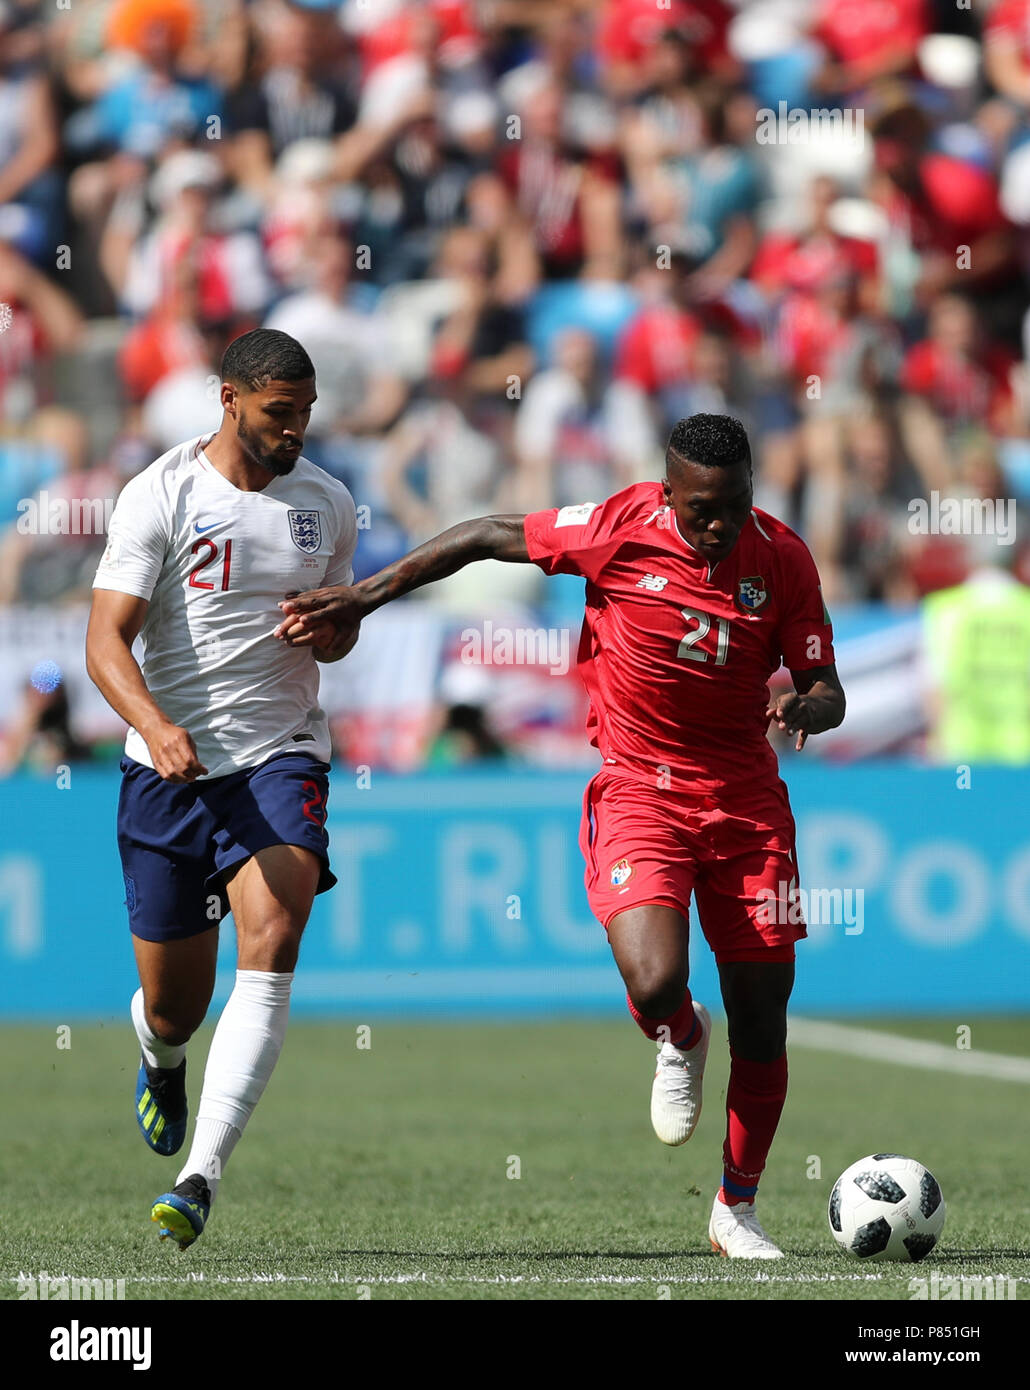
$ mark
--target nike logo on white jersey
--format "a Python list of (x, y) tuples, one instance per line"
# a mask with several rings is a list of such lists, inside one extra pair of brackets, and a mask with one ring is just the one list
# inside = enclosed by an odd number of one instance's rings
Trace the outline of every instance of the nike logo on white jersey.
[(195, 523), (195, 531), (198, 533), (202, 533), (210, 529), (219, 524), (217, 520), (216, 522), (202, 526), (198, 523)]

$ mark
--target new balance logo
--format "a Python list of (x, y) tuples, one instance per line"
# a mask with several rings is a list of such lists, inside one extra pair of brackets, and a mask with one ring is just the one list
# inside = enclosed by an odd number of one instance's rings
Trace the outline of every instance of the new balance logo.
[(668, 578), (649, 574), (645, 574), (638, 582), (636, 587), (645, 589), (651, 591), (659, 592), (664, 589), (668, 582)]

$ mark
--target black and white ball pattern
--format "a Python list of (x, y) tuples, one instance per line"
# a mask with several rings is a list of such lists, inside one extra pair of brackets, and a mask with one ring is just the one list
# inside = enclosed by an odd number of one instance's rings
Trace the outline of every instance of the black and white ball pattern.
[(837, 1180), (830, 1195), (828, 1213), (831, 1232), (841, 1248), (857, 1259), (919, 1261), (934, 1248), (944, 1223), (945, 1207), (939, 1184), (930, 1172), (916, 1160), (892, 1153), (877, 1153), (852, 1164)]

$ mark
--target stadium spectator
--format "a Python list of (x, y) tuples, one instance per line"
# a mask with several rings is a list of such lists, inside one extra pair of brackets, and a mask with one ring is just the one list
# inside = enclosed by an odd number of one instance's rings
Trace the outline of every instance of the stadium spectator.
[(332, 151), (331, 174), (339, 186), (358, 179), (377, 158), (385, 154), (408, 124), (432, 109), (432, 93), (424, 83), (400, 96), (379, 119), (358, 120), (358, 84), (351, 44), (330, 10), (275, 3), (260, 12), (254, 60), (227, 98), (228, 158), (239, 185), (264, 200), (275, 197), (277, 164), (292, 145), (309, 140), (329, 142)]
[(61, 222), (63, 187), (57, 164), (59, 151), (57, 115), (45, 66), (42, 61), (40, 32), (36, 16), (7, 4), (0, 9), (0, 235), (39, 265), (51, 257)]
[(481, 63), (483, 40), (479, 28), (479, 7), (467, 0), (429, 0), (415, 5), (402, 0), (385, 0), (373, 7), (357, 6), (350, 18), (350, 28), (357, 34), (362, 60), (361, 120), (377, 126), (414, 91), (432, 86), (445, 101), (490, 80)]
[(404, 383), (393, 370), (390, 340), (384, 326), (353, 276), (355, 248), (345, 237), (329, 231), (309, 247), (307, 264), (309, 287), (280, 301), (265, 323), (268, 328), (279, 329), (304, 342), (316, 369), (319, 397), (308, 432), (318, 439), (330, 434), (371, 434), (389, 427), (400, 413), (406, 394)]
[[(0, 538), (25, 512), (25, 502), (67, 470), (67, 457), (70, 440), (75, 440), (80, 423), (76, 414), (59, 407), (44, 407), (35, 411), (31, 418), (16, 429), (9, 419), (0, 433)], [(13, 587), (0, 579), (0, 595)], [(9, 591), (7, 599), (0, 597), (0, 602), (10, 601)], [(0, 539), (0, 552), (4, 542)]]
[(900, 380), (904, 392), (901, 407), (906, 443), (927, 489), (951, 490), (956, 476), (955, 439), (962, 429), (982, 423), (1002, 434), (1017, 429), (1018, 403), (1013, 387), (1016, 355), (987, 338), (972, 303), (958, 295), (940, 295), (934, 302), (929, 313), (929, 336), (912, 347), (906, 355)]
[(884, 78), (915, 73), (919, 42), (931, 31), (932, 11), (930, 0), (882, 0), (872, 5), (866, 0), (818, 0), (813, 18), (812, 34), (824, 47), (828, 59), (814, 79), (817, 90), (842, 97), (862, 93), (873, 83)]
[(499, 155), (496, 167), (509, 193), (514, 211), (528, 223), (546, 278), (565, 278), (581, 274), (610, 279), (618, 275), (623, 254), (619, 213), (618, 162), (613, 151), (591, 151), (572, 144), (563, 125), (564, 91), (554, 84), (536, 88), (519, 114), (521, 136)]
[[(411, 404), (385, 439), (376, 480), (389, 511), (407, 535), (410, 546), (475, 515), (511, 510), (519, 490), (519, 478), (503, 445), (497, 415), (471, 391), (464, 370), (442, 344), (421, 398)], [(463, 572), (441, 582), (427, 598), (434, 604), (466, 612), (488, 612), (499, 600), (526, 601), (539, 593), (538, 577), (497, 562), (486, 562), (471, 579)]]
[(55, 356), (72, 351), (80, 341), (85, 320), (72, 298), (3, 239), (0, 232), (0, 303), (3, 307), (3, 328), (0, 332), (0, 402), (4, 421), (18, 423), (27, 421), (35, 408), (49, 402), (54, 394), (51, 372)]
[(116, 460), (90, 467), (87, 426), (84, 417), (57, 407), (46, 412), (37, 429), (37, 436), (46, 440), (61, 458), (62, 472), (48, 479), (38, 493), (20, 500), (18, 516), (0, 534), (0, 603), (45, 603), (88, 595), (96, 565), (104, 548), (106, 519), (125, 477), (119, 474)]
[[(191, 0), (117, 0), (107, 14), (106, 37), (109, 58), (106, 80), (95, 102), (77, 113), (65, 132), (65, 139), (78, 151), (118, 152), (144, 160), (152, 158), (174, 140), (191, 140), (205, 133), (208, 121), (222, 116), (222, 100), (218, 84), (207, 74), (183, 63), (199, 21), (199, 12)], [(202, 66), (209, 66), (210, 54), (201, 49)]]
[(290, 143), (279, 156), (267, 195), (260, 200), (260, 231), (265, 259), (274, 279), (277, 293), (309, 289), (311, 272), (310, 263), (313, 246), (338, 226), (338, 190), (333, 171), (335, 157), (332, 142), (321, 138), (303, 138)]
[(727, 47), (727, 31), (733, 12), (722, 0), (671, 0), (659, 7), (650, 0), (604, 0), (597, 37), (597, 53), (606, 90), (619, 99), (637, 96), (648, 84), (654, 52), (670, 30), (689, 44), (692, 62), (697, 70), (731, 78), (736, 75), (736, 65)]
[(544, 5), (535, 21), (529, 13), (513, 14), (513, 26), (520, 31), (516, 44), (517, 62), (500, 75), (495, 87), (501, 110), (516, 113), (532, 100), (535, 92), (542, 87), (557, 86), (566, 91), (568, 102), (592, 112), (607, 107), (607, 102), (597, 91), (594, 67), (590, 54), (590, 32), (587, 12), (568, 6)]
[(1003, 96), (1023, 108), (1030, 108), (1030, 0), (999, 0), (986, 15), (983, 34), (985, 72), (992, 86)]
[(507, 750), (490, 728), (487, 712), (482, 705), (465, 703), (447, 705), (441, 712), (439, 725), (430, 742), (425, 755), (427, 769), (448, 769), (471, 764), (505, 762), (508, 756)]
[(169, 154), (159, 165), (151, 181), (151, 197), (158, 210), (156, 222), (137, 239), (128, 225), (110, 223), (101, 244), (101, 263), (122, 304), (132, 315), (145, 315), (176, 287), (184, 274), (195, 278), (198, 317), (203, 324), (240, 325), (261, 313), (271, 297), (271, 287), (257, 236), (245, 230), (224, 232), (216, 215), (216, 196), (223, 178), (219, 161), (210, 153), (188, 150)]
[(1010, 569), (1014, 546), (995, 545), (963, 583), (931, 593), (923, 602), (923, 629), (930, 726), (928, 752), (932, 761), (951, 766), (986, 763), (1026, 766), (1030, 761), (1030, 590), (1013, 576)]
[(142, 403), (158, 385), (170, 375), (191, 368), (206, 369), (211, 363), (213, 354), (199, 315), (197, 278), (187, 262), (183, 261), (173, 269), (170, 285), (149, 314), (130, 330), (119, 351), (119, 369), (128, 399), (132, 404)]
[(909, 501), (918, 490), (918, 479), (907, 463), (897, 430), (888, 417), (874, 414), (852, 418), (847, 426), (844, 463), (845, 491), (839, 514), (839, 533), (831, 540), (831, 554), (821, 573), (827, 600), (911, 602), (915, 592), (905, 564), (911, 542)]
[(463, 373), (465, 385), (474, 395), (512, 401), (533, 370), (534, 358), (527, 340), (524, 302), (528, 296), (528, 281), (532, 272), (526, 261), (519, 262), (519, 249), (508, 238), (494, 237), (483, 228), (468, 228), (462, 237), (467, 252), (462, 262), (454, 267), (460, 290), (460, 299), (444, 320), (436, 337), (435, 360)]
[(528, 511), (602, 498), (649, 475), (659, 447), (646, 409), (637, 394), (620, 382), (608, 382), (594, 337), (584, 331), (572, 328), (562, 333), (555, 344), (554, 364), (531, 379), (516, 416), (515, 445), (519, 462), (516, 510)]
[(35, 665), (24, 687), (21, 706), (13, 715), (0, 743), (0, 776), (9, 776), (23, 768), (49, 774), (70, 763), (90, 759), (90, 747), (79, 739), (72, 728), (70, 706), (64, 674), (55, 662), (43, 660)]
[(682, 139), (667, 157), (660, 156), (661, 145), (653, 146), (646, 131), (631, 127), (623, 144), (632, 199), (644, 226), (647, 243), (685, 252), (695, 263), (689, 288), (695, 298), (717, 299), (747, 271), (754, 257), (757, 241), (754, 218), (761, 185), (753, 156), (754, 104), (744, 92), (729, 94), (722, 88), (700, 82), (693, 91), (699, 130), (697, 142)]
[[(696, 262), (679, 251), (668, 255), (668, 265), (647, 265), (634, 277), (633, 286), (640, 301), (638, 310), (618, 337), (613, 368), (614, 380), (633, 384), (650, 399), (658, 432), (667, 435), (677, 420), (693, 412), (691, 402), (708, 396), (713, 386), (727, 404), (726, 390), (738, 394), (761, 339), (758, 318), (748, 316), (755, 306), (735, 304), (732, 296), (717, 298), (697, 297), (692, 273)], [(717, 366), (713, 352), (718, 356), (717, 341), (733, 353), (734, 385), (729, 380), (730, 360)], [(707, 335), (708, 348), (703, 365), (697, 361), (699, 346)], [(740, 414), (741, 407), (711, 412)]]
[(843, 273), (870, 273), (877, 269), (876, 244), (843, 235), (834, 228), (831, 212), (841, 193), (838, 182), (830, 176), (820, 174), (811, 181), (808, 198), (806, 224), (799, 229), (771, 230), (762, 237), (748, 276), (759, 287), (772, 305), (789, 292), (813, 292), (826, 278)]
[(1026, 508), (1012, 494), (991, 435), (980, 429), (973, 429), (956, 435), (951, 444), (955, 460), (948, 482), (940, 492), (929, 493), (929, 502), (937, 505), (939, 517), (951, 517), (934, 525), (931, 512), (925, 523), (913, 522), (907, 564), (916, 592), (921, 595), (960, 584), (985, 561), (990, 562), (999, 551), (999, 536), (1002, 540), (1004, 568), (1019, 577), (1025, 577), (1028, 553)]
[[(459, 366), (446, 356), (440, 361), (425, 397), (411, 405), (385, 440), (381, 469), (382, 487), (393, 515), (416, 543), (469, 517), (497, 509), (506, 467), (496, 440), (486, 433), (473, 413)], [(419, 490), (410, 475), (417, 462), (422, 467), (425, 483)]]
[(1000, 436), (1014, 431), (1012, 371), (1018, 359), (1015, 353), (986, 338), (971, 302), (956, 294), (945, 294), (935, 299), (929, 314), (928, 337), (912, 346), (905, 357), (901, 378), (903, 389), (924, 400), (937, 421), (946, 429), (973, 423), (985, 423)]
[(1014, 232), (1000, 208), (997, 173), (970, 160), (931, 149), (932, 120), (920, 107), (904, 100), (888, 109), (874, 122), (874, 168), (869, 181), (869, 197), (886, 211), (897, 256), (906, 244), (919, 260), (919, 274), (915, 289), (916, 304), (925, 311), (937, 295), (952, 290), (981, 296), (993, 295), (992, 312), (1005, 319), (1007, 305), (997, 302), (1010, 293), (1016, 270)]
[(306, 10), (280, 3), (265, 11), (259, 26), (257, 70), (248, 72), (239, 86), (226, 97), (227, 126), (232, 135), (233, 162), (239, 182), (265, 192), (269, 187), (276, 160), (291, 143), (304, 139), (334, 140), (342, 169), (348, 169), (345, 135), (355, 124), (357, 109), (352, 83), (346, 78), (345, 35), (327, 11)]
[[(483, 298), (516, 311), (528, 300), (535, 282), (535, 259), (519, 227), (504, 226), (503, 194), (494, 180), (480, 185), (480, 215), (468, 226), (456, 226), (442, 236), (432, 265), (424, 278), (389, 286), (376, 305), (389, 324), (392, 345), (398, 370), (413, 384), (427, 377), (434, 357), (437, 330), (456, 315), (467, 315)], [(496, 267), (491, 289), (484, 289), (491, 267)]]

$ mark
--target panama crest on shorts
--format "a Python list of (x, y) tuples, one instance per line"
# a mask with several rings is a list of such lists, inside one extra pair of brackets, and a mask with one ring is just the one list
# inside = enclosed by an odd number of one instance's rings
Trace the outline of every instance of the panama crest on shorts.
[(625, 857), (613, 865), (610, 872), (610, 883), (613, 888), (620, 888), (626, 884), (632, 876), (633, 867)]
[(315, 553), (321, 546), (320, 522), (320, 513), (316, 510), (303, 510), (289, 509), (288, 516), (292, 540), (297, 547), (306, 553)]

